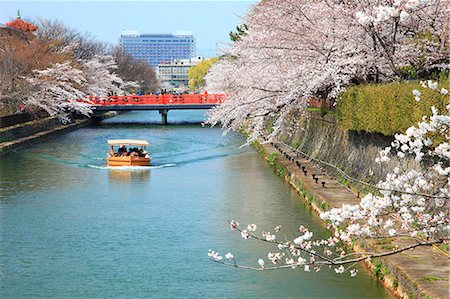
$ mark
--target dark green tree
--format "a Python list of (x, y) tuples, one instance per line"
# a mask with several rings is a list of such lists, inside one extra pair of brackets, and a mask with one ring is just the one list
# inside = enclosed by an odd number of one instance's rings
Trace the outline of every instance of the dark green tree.
[(245, 24), (240, 25), (236, 26), (236, 31), (230, 31), (229, 35), (231, 41), (235, 42), (240, 40), (242, 36), (245, 36), (248, 30), (248, 26)]

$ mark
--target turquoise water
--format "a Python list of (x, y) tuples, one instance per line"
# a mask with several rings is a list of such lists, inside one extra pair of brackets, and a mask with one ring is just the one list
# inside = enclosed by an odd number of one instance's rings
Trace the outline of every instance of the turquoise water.
[[(0, 162), (0, 197), (1, 249), (0, 254), (1, 298), (306, 298), (391, 298), (361, 267), (359, 275), (355, 278), (325, 270), (319, 273), (307, 273), (297, 270), (258, 272), (230, 268), (211, 262), (207, 256), (208, 249), (218, 250), (224, 254), (232, 250), (239, 263), (257, 265), (258, 257), (264, 257), (272, 247), (249, 240), (242, 240), (238, 234), (229, 230), (227, 219), (239, 219), (241, 223), (257, 223), (261, 229), (271, 230), (280, 223), (287, 233), (301, 225), (312, 227), (317, 236), (327, 235), (319, 219), (269, 167), (252, 148), (239, 148), (244, 142), (243, 136), (236, 134), (223, 135), (219, 129), (190, 125), (165, 126), (140, 124), (98, 126), (81, 129), (21, 152), (2, 158)], [(151, 144), (149, 150), (154, 164), (150, 169), (124, 170), (113, 170), (105, 166), (106, 139), (132, 138), (148, 140)], [(107, 120), (123, 122), (131, 121), (158, 122), (158, 113), (132, 112)], [(204, 115), (201, 111), (171, 113), (168, 121), (201, 121)]]

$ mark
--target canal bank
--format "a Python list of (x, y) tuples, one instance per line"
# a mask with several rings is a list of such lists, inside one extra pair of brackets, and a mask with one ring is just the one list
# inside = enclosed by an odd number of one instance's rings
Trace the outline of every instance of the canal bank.
[(70, 123), (64, 124), (55, 116), (51, 116), (34, 119), (21, 123), (5, 127), (0, 129), (0, 156), (4, 156), (14, 152), (19, 151), (47, 140), (54, 137), (97, 123), (105, 119), (116, 116), (117, 112), (106, 112), (91, 118), (73, 116)]
[[(380, 280), (384, 286), (400, 298), (449, 298), (448, 280), (450, 276), (448, 256), (430, 245), (395, 254), (391, 256), (373, 259), (364, 263), (372, 271), (375, 279)], [(287, 145), (276, 141), (269, 143), (261, 138), (255, 145), (261, 156), (265, 158), (276, 171), (278, 175), (282, 176), (317, 213), (346, 204), (356, 205), (360, 202), (359, 194), (355, 194), (352, 190), (331, 178), (321, 169), (305, 156), (296, 151)], [(408, 239), (392, 238), (386, 238), (377, 240), (367, 240), (351, 244), (354, 251), (379, 252), (394, 249), (408, 243)]]

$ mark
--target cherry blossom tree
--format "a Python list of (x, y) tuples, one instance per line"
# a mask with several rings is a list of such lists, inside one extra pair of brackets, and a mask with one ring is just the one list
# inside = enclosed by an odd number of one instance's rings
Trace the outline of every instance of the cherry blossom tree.
[[(237, 220), (230, 220), (230, 227), (240, 232), (242, 239), (253, 239), (274, 244), (275, 249), (262, 258), (254, 257), (259, 266), (250, 266), (238, 264), (235, 256), (231, 253), (226, 253), (225, 258), (217, 252), (210, 249), (208, 256), (215, 262), (235, 267), (257, 270), (268, 270), (288, 268), (301, 268), (307, 272), (321, 270), (323, 266), (332, 266), (337, 274), (347, 272), (353, 277), (357, 275), (357, 270), (353, 268), (357, 263), (371, 258), (387, 256), (418, 247), (450, 242), (449, 234), (450, 224), (449, 212), (450, 194), (450, 101), (448, 89), (444, 88), (438, 90), (436, 81), (422, 82), (424, 88), (430, 88), (441, 93), (448, 103), (442, 114), (433, 107), (431, 115), (415, 126), (408, 128), (404, 134), (396, 134), (391, 146), (380, 152), (380, 156), (376, 159), (376, 163), (386, 163), (393, 154), (401, 159), (398, 166), (378, 184), (379, 194), (368, 193), (357, 205), (346, 204), (321, 213), (319, 217), (328, 222), (335, 235), (326, 239), (313, 239), (313, 233), (303, 225), (291, 240), (281, 234), (281, 226), (276, 226), (272, 232), (263, 231), (258, 235), (256, 223), (242, 228)], [(346, 252), (346, 246), (355, 241), (381, 238), (402, 238), (401, 245), (391, 250), (382, 250), (378, 252)], [(404, 160), (412, 155), (415, 163), (426, 167), (406, 168)], [(412, 94), (420, 99), (421, 92), (415, 89)], [(272, 263), (266, 266), (266, 261)]]
[(318, 97), (333, 101), (346, 87), (357, 83), (387, 81), (401, 78), (401, 68), (411, 66), (419, 73), (426, 73), (432, 70), (448, 69), (448, 48), (449, 0), (431, 0), (427, 1), (405, 0), (392, 1), (372, 0), (367, 1), (301, 0), (268, 0), (255, 5), (244, 21), (248, 28), (244, 35), (224, 51), (222, 59), (214, 66), (206, 78), (209, 92), (224, 92), (228, 94), (227, 102), (211, 111), (209, 122), (213, 125), (221, 123), (225, 131), (240, 129), (244, 126), (250, 134), (249, 142), (265, 132), (269, 120), (273, 125), (273, 131), (270, 137), (275, 136), (282, 131), (284, 118), (294, 109), (305, 109), (308, 99)]
[[(347, 86), (360, 83), (402, 80), (402, 67), (413, 68), (418, 77), (427, 76), (434, 71), (449, 70), (449, 32), (450, 0), (370, 0), (366, 1), (300, 0), (267, 0), (255, 5), (244, 21), (247, 26), (246, 33), (234, 42), (206, 77), (209, 92), (226, 92), (228, 96), (224, 104), (212, 110), (209, 120), (212, 125), (221, 123), (225, 131), (245, 128), (250, 135), (248, 143), (263, 134), (272, 139), (284, 130), (284, 121), (291, 111), (304, 109), (308, 99), (318, 97), (334, 101)], [(230, 227), (240, 233), (243, 239), (254, 239), (274, 245), (274, 249), (264, 257), (255, 257), (255, 265), (240, 265), (232, 252), (222, 255), (211, 249), (208, 254), (213, 261), (231, 266), (257, 270), (301, 267), (305, 271), (319, 271), (325, 266), (332, 266), (337, 273), (349, 272), (351, 276), (358, 275), (354, 265), (369, 258), (392, 255), (415, 247), (449, 242), (450, 156), (450, 103), (447, 85), (439, 89), (436, 82), (424, 81), (421, 88), (429, 88), (441, 94), (445, 110), (440, 112), (435, 108), (417, 125), (408, 129), (404, 134), (397, 134), (391, 146), (380, 152), (377, 163), (386, 163), (393, 154), (400, 159), (399, 165), (378, 184), (379, 193), (365, 195), (358, 205), (346, 205), (321, 213), (321, 218), (329, 223), (335, 234), (328, 239), (316, 239), (308, 228), (301, 226), (292, 239), (283, 237), (281, 226), (257, 234), (257, 224), (242, 226), (235, 220), (230, 220)], [(403, 245), (388, 251), (376, 252), (346, 252), (346, 245), (354, 241), (386, 237), (406, 238)], [(410, 100), (420, 101), (421, 90), (414, 90)], [(405, 167), (405, 160), (412, 158), (417, 167)], [(268, 126), (274, 130), (268, 135)]]
[[(138, 83), (130, 81), (125, 81), (117, 75), (117, 64), (112, 55), (106, 54), (106, 46), (101, 43), (93, 41), (88, 35), (82, 35), (58, 22), (39, 21), (39, 27), (21, 20), (16, 20), (9, 23), (12, 27), (6, 27), (12, 34), (5, 35), (0, 41), (0, 107), (13, 113), (20, 105), (25, 106), (27, 112), (45, 111), (50, 115), (57, 115), (64, 121), (68, 121), (67, 112), (75, 112), (87, 115), (91, 112), (89, 107), (76, 101), (87, 96), (106, 96), (110, 94), (124, 94), (124, 90), (139, 89)], [(18, 34), (22, 30), (27, 34)]]
[(110, 94), (124, 95), (124, 89), (139, 88), (139, 85), (135, 82), (124, 82), (115, 72), (117, 69), (117, 65), (112, 55), (95, 55), (92, 59), (86, 60), (81, 60), (82, 64), (82, 69), (87, 79), (87, 83), (84, 91), (88, 95), (106, 96)]
[(95, 56), (89, 60), (80, 60), (76, 61), (79, 68), (74, 67), (70, 62), (57, 63), (44, 70), (34, 70), (32, 76), (26, 77), (28, 83), (31, 91), (27, 94), (22, 96), (27, 99), (24, 102), (25, 106), (44, 110), (51, 115), (57, 115), (64, 121), (70, 121), (65, 112), (73, 111), (87, 116), (92, 112), (87, 104), (76, 101), (87, 96), (106, 96), (109, 94), (123, 94), (123, 88), (137, 87), (137, 84), (133, 82), (125, 82), (112, 71), (118, 67), (111, 55), (104, 55), (102, 56)]
[(89, 115), (91, 111), (88, 105), (75, 101), (85, 97), (86, 93), (82, 91), (82, 87), (86, 85), (87, 81), (82, 71), (71, 66), (69, 62), (57, 63), (51, 67), (44, 70), (37, 70), (33, 71), (33, 76), (26, 78), (30, 88), (30, 94), (24, 95), (24, 105), (28, 107), (33, 107), (44, 110), (50, 115), (58, 115), (62, 121), (66, 122), (70, 120), (68, 116), (66, 116), (66, 112), (71, 111), (76, 111), (85, 115)]

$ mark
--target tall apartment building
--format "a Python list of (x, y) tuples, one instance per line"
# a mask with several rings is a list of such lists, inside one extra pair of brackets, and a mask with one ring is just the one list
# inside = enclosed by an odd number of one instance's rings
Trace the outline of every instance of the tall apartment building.
[(147, 60), (154, 69), (161, 63), (168, 63), (174, 60), (185, 59), (189, 59), (196, 56), (196, 42), (194, 36), (189, 33), (185, 33), (181, 32), (177, 34), (141, 34), (136, 31), (122, 31), (119, 42), (122, 49), (136, 59)]

